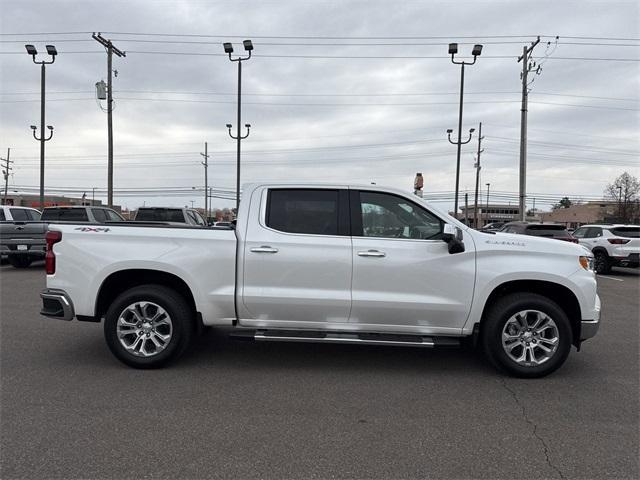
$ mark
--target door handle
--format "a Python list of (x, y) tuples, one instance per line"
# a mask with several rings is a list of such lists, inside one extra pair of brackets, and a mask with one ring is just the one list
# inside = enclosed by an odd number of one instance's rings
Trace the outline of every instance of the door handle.
[(375, 250), (369, 250), (367, 251), (361, 251), (357, 252), (358, 257), (359, 256), (366, 257), (385, 257), (386, 253), (381, 251)]
[(264, 246), (251, 248), (251, 252), (260, 253), (277, 253), (279, 249), (263, 245)]

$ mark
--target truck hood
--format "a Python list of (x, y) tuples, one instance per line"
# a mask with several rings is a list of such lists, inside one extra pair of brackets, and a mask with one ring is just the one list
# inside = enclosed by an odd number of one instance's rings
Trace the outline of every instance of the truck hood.
[(470, 230), (471, 231), (478, 250), (507, 251), (521, 250), (529, 252), (534, 252), (554, 254), (562, 254), (578, 256), (590, 256), (594, 255), (588, 249), (581, 245), (555, 239), (525, 235), (502, 233), (498, 232), (494, 234)]

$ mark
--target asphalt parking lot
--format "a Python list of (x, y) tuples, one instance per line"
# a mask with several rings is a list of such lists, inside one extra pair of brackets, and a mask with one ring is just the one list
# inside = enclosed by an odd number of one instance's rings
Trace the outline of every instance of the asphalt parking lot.
[(436, 350), (336, 345), (251, 343), (228, 340), (224, 331), (207, 331), (179, 364), (159, 371), (137, 371), (123, 366), (110, 354), (102, 337), (102, 325), (40, 318), (38, 292), (44, 287), (45, 277), (41, 264), (19, 271), (7, 265), (0, 267), (1, 478), (587, 478), (639, 478), (639, 313), (640, 272), (621, 268), (598, 280), (604, 319), (599, 334), (576, 353), (574, 348), (566, 364), (552, 376), (538, 380), (519, 380), (499, 375), (472, 350)]

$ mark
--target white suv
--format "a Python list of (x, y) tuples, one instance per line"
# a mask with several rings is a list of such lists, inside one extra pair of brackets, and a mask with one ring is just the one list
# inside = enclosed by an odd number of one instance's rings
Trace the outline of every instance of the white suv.
[(595, 272), (602, 274), (609, 273), (614, 266), (637, 268), (640, 263), (640, 225), (601, 225), (584, 225), (573, 232), (573, 236), (577, 238), (579, 242), (593, 252), (595, 261)]

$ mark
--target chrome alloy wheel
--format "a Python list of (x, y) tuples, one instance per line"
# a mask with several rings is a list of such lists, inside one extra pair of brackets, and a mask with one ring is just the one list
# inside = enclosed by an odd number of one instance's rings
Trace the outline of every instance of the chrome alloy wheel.
[(122, 346), (133, 355), (143, 357), (150, 357), (158, 354), (164, 350), (171, 340), (173, 331), (170, 315), (160, 306), (154, 302), (141, 301), (132, 304), (125, 308), (120, 315), (117, 322), (117, 336)]
[(515, 314), (507, 320), (502, 331), (502, 347), (510, 359), (523, 366), (538, 366), (551, 359), (559, 347), (559, 333), (556, 323), (545, 313), (535, 310), (524, 310)]

